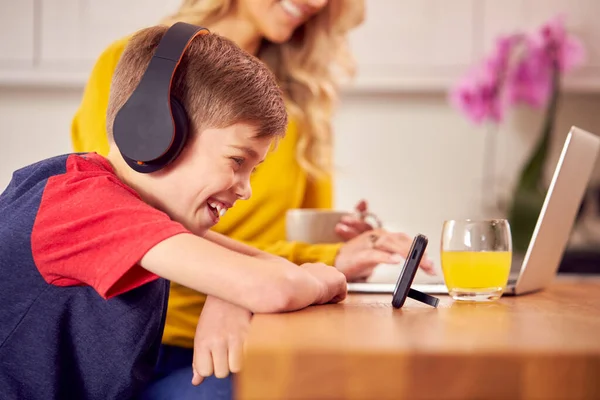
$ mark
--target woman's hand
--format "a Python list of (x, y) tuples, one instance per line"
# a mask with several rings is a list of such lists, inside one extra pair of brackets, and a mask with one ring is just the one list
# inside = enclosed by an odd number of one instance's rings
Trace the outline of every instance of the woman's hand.
[[(342, 246), (335, 260), (334, 264), (337, 269), (345, 275), (348, 281), (353, 281), (362, 280), (370, 276), (374, 268), (379, 264), (397, 264), (403, 261), (407, 255), (412, 244), (413, 238), (403, 233), (396, 233), (388, 232), (382, 229), (375, 229), (361, 234), (350, 240)], [(425, 255), (421, 261), (420, 268), (429, 275), (434, 275), (433, 263)]]
[[(355, 214), (346, 216), (344, 216), (335, 228), (335, 232), (345, 241), (350, 240), (365, 232), (381, 227), (381, 224), (377, 218), (373, 214), (369, 212), (366, 200), (360, 200), (355, 207)], [(371, 223), (368, 222), (368, 219), (372, 219)]]

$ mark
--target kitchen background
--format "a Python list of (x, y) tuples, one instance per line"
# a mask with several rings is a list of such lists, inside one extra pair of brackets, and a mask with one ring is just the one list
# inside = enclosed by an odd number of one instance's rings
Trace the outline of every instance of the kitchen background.
[[(585, 49), (585, 61), (564, 76), (559, 107), (546, 165), (546, 182), (550, 178), (565, 137), (572, 124), (600, 134), (600, 23), (600, 1), (591, 0), (367, 0), (367, 18), (364, 25), (353, 33), (351, 42), (358, 64), (358, 76), (345, 86), (335, 120), (335, 203), (337, 208), (349, 209), (363, 196), (390, 228), (429, 235), (432, 248), (438, 248), (442, 223), (445, 219), (503, 215), (502, 210), (483, 210), (482, 195), (485, 187), (487, 201), (508, 199), (522, 167), (539, 137), (544, 110), (523, 107), (512, 108), (498, 128), (493, 156), (484, 151), (489, 126), (474, 124), (449, 103), (448, 93), (466, 72), (492, 50), (499, 34), (534, 30), (557, 14), (564, 13), (567, 30), (580, 39)], [(180, 0), (0, 0), (0, 190), (8, 184), (13, 170), (42, 158), (71, 151), (69, 133), (71, 120), (80, 100), (85, 82), (96, 58), (111, 41), (145, 25), (152, 24), (177, 7)], [(591, 208), (587, 216), (576, 226), (572, 245), (598, 243), (600, 239), (595, 223), (599, 218)], [(494, 161), (494, 176), (483, 188), (484, 159)], [(600, 161), (595, 171), (588, 196), (589, 200), (600, 183)], [(430, 250), (431, 256), (439, 267), (439, 254)]]

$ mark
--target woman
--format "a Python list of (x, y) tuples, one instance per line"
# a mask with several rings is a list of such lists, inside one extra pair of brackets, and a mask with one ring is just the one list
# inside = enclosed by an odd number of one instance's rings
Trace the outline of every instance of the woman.
[[(331, 172), (332, 139), (331, 120), (339, 84), (338, 77), (351, 77), (353, 70), (353, 63), (347, 48), (347, 33), (362, 22), (365, 7), (361, 0), (185, 0), (177, 12), (161, 22), (168, 25), (181, 21), (204, 26), (213, 32), (232, 39), (241, 47), (264, 61), (276, 75), (284, 92), (291, 120), (286, 136), (258, 169), (252, 179), (253, 194), (250, 200), (236, 204), (213, 230), (296, 263), (323, 262), (334, 266), (344, 272), (349, 280), (365, 278), (378, 263), (399, 262), (397, 254), (405, 255), (409, 248), (411, 239), (405, 235), (374, 230), (360, 218), (347, 218), (335, 229), (348, 242), (335, 244), (307, 244), (285, 241), (285, 213), (290, 208), (330, 208), (332, 204)], [(112, 73), (128, 40), (124, 38), (112, 44), (100, 57), (93, 70), (72, 125), (72, 139), (75, 151), (106, 153), (108, 149), (105, 124), (105, 115)], [(172, 283), (158, 375), (175, 380), (179, 373), (188, 384), (190, 379), (195, 328), (206, 296)], [(212, 379), (197, 387), (223, 384)], [(357, 204), (357, 211), (366, 212), (366, 202)], [(427, 261), (422, 264), (423, 270), (432, 271), (432, 265)]]

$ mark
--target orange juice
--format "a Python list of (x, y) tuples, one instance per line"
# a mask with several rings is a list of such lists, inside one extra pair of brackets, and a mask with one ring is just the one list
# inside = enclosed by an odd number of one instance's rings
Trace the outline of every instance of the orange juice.
[(449, 290), (456, 289), (471, 289), (475, 291), (496, 288), (499, 290), (504, 290), (507, 283), (510, 271), (512, 255), (510, 251), (442, 251), (441, 256), (442, 268), (446, 285)]

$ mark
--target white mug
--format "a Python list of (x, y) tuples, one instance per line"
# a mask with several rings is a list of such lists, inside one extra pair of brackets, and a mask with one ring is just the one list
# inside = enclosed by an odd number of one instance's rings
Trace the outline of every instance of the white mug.
[[(358, 213), (337, 210), (317, 209), (305, 209), (291, 209), (286, 212), (286, 236), (288, 241), (296, 241), (313, 244), (324, 243), (337, 243), (344, 240), (335, 231), (335, 227), (341, 220), (345, 216), (357, 215)], [(367, 212), (360, 215), (365, 221), (375, 228), (380, 228), (381, 224), (377, 217), (373, 214)]]

